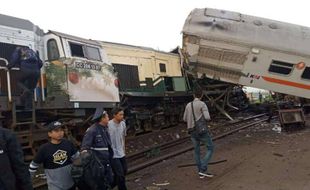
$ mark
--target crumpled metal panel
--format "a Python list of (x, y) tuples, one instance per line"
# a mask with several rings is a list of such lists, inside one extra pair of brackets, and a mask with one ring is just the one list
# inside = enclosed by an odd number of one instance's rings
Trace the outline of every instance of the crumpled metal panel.
[[(302, 26), (272, 20), (263, 18), (246, 15), (234, 12), (206, 8), (208, 9), (194, 9), (187, 18), (183, 28), (183, 34), (189, 36), (195, 36), (196, 40), (195, 44), (197, 44), (197, 39), (207, 39), (220, 40), (228, 42), (234, 42), (246, 45), (258, 47), (263, 47), (285, 51), (303, 55), (310, 55), (310, 28)], [(191, 44), (191, 40), (187, 42)]]

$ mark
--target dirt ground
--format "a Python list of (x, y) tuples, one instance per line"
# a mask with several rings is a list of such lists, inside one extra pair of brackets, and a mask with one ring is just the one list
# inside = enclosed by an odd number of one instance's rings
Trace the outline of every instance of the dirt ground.
[(273, 124), (261, 124), (242, 131), (215, 142), (215, 151), (212, 161), (227, 159), (227, 162), (209, 166), (209, 171), (217, 175), (213, 179), (208, 178), (200, 179), (197, 173), (196, 167), (177, 168), (180, 165), (193, 163), (193, 152), (191, 151), (177, 157), (173, 158), (131, 175), (127, 176), (128, 190), (140, 190), (144, 189), (153, 190), (200, 190), (202, 189), (215, 190), (310, 190), (310, 147), (309, 143), (310, 135), (310, 129), (309, 122), (306, 129), (288, 133), (284, 132), (279, 133), (271, 129), (277, 124)]

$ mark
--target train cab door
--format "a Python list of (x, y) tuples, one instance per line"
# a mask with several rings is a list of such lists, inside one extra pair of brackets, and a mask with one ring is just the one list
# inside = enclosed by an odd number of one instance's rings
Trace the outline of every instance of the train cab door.
[[(42, 100), (56, 99), (55, 103), (61, 103), (61, 101), (56, 101), (63, 96), (68, 93), (63, 92), (67, 89), (66, 80), (67, 80), (66, 73), (66, 66), (65, 62), (66, 58), (65, 52), (63, 46), (61, 37), (52, 33), (47, 33), (44, 38), (44, 49), (45, 65), (42, 76), (43, 86), (44, 91), (42, 91)], [(56, 106), (58, 105), (53, 104)]]

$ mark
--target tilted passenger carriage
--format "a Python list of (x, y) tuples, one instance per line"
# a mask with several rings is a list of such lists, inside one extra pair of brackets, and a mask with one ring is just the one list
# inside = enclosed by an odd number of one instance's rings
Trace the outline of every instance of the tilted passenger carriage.
[[(183, 50), (186, 61), (185, 68), (196, 77), (206, 76), (208, 78), (214, 79), (235, 84), (249, 86), (304, 98), (309, 100), (310, 96), (310, 28), (296, 25), (242, 14), (234, 12), (205, 8), (207, 9), (195, 9), (191, 12), (186, 21), (183, 30)], [(305, 125), (303, 113), (302, 109), (280, 111), (281, 124), (286, 126)]]
[(198, 77), (205, 75), (206, 77), (232, 83), (259, 88), (306, 98), (310, 98), (310, 28), (296, 25), (242, 14), (234, 12), (205, 8), (207, 9), (196, 9), (191, 12), (186, 21), (183, 30), (183, 50), (184, 50), (188, 68)]

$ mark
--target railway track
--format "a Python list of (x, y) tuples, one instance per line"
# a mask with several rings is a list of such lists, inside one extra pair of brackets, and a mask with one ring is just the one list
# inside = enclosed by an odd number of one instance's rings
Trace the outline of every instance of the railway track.
[[(128, 154), (126, 158), (128, 161), (136, 159), (143, 157), (148, 153), (152, 151), (160, 148), (161, 150), (169, 148), (179, 144), (183, 143), (189, 139), (189, 136), (186, 136), (181, 138), (164, 143), (156, 145), (152, 147), (141, 150), (131, 154)], [(230, 128), (238, 127), (238, 125), (243, 125), (247, 122), (252, 122), (253, 119), (256, 119), (264, 116), (267, 114), (261, 114), (249, 117), (248, 117), (244, 119), (236, 121), (226, 123), (223, 125), (221, 125), (214, 127), (211, 128), (211, 132), (213, 135), (213, 136), (219, 133), (224, 132), (225, 132), (225, 128), (227, 131), (229, 127)]]
[[(171, 158), (189, 151), (193, 149), (193, 147), (190, 141), (190, 135), (182, 138), (169, 142), (158, 145), (135, 153), (127, 156), (128, 164), (129, 165), (128, 174), (133, 173), (146, 168), (167, 159)], [(225, 137), (241, 130), (255, 125), (263, 122), (268, 119), (266, 114), (261, 114), (253, 116), (237, 121), (228, 123), (223, 125), (211, 128), (211, 132), (213, 137), (213, 141), (215, 141)], [(159, 154), (156, 157), (156, 151)], [(153, 151), (153, 158), (148, 158), (152, 156)], [(159, 155), (165, 153), (161, 156)]]
[[(164, 160), (174, 157), (189, 151), (193, 149), (193, 147), (190, 140), (190, 136), (184, 136), (184, 137), (157, 145), (136, 152), (131, 154), (128, 154), (126, 158), (129, 166), (128, 170), (128, 174), (136, 172), (163, 161)], [(212, 126), (210, 130), (214, 141), (223, 138), (228, 135), (232, 134), (241, 130), (255, 125), (263, 122), (267, 120), (266, 114), (260, 114), (254, 116), (248, 117), (244, 119), (236, 121), (226, 123), (222, 125)], [(46, 185), (45, 180), (35, 180), (34, 183), (34, 189), (43, 189)]]

